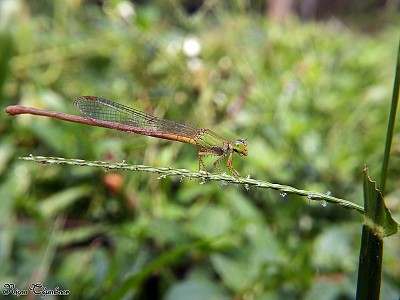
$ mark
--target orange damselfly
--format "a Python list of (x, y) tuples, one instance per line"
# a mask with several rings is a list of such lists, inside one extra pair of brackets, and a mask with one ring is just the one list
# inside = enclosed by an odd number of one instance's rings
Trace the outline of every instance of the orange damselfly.
[(51, 117), (67, 121), (108, 128), (123, 131), (191, 144), (199, 147), (198, 153), (199, 165), (199, 169), (206, 171), (202, 156), (218, 156), (218, 158), (214, 163), (215, 168), (220, 172), (218, 165), (227, 155), (228, 157), (226, 166), (232, 173), (235, 177), (239, 177), (238, 171), (233, 168), (232, 163), (233, 154), (236, 152), (241, 156), (247, 156), (248, 153), (246, 139), (238, 139), (234, 141), (222, 137), (208, 129), (199, 129), (192, 126), (168, 120), (162, 119), (112, 101), (93, 96), (83, 96), (76, 99), (74, 103), (77, 110), (84, 115), (83, 117), (57, 112), (44, 110), (17, 105), (9, 106), (4, 110), (11, 115), (24, 114), (28, 114)]

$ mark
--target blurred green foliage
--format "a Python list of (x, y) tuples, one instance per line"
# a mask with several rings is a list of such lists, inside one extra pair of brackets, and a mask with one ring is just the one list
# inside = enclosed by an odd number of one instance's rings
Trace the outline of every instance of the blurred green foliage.
[[(234, 167), (243, 175), (331, 194), (362, 204), (362, 168), (367, 163), (373, 176), (378, 176), (385, 137), (398, 35), (398, 17), (388, 17), (387, 25), (370, 35), (335, 20), (323, 23), (301, 23), (293, 19), (282, 25), (270, 23), (261, 15), (212, 2), (193, 15), (189, 15), (178, 4), (172, 8), (167, 3), (147, 6), (116, 0), (99, 5), (94, 1), (34, 1), (10, 0), (0, 2), (0, 91), (2, 107), (14, 104), (74, 113), (72, 100), (82, 95), (97, 95), (170, 119), (206, 128), (234, 138), (234, 133), (248, 139), (249, 157), (234, 157)], [(228, 186), (184, 180), (160, 179), (151, 174), (105, 172), (90, 168), (39, 165), (17, 159), (29, 154), (105, 160), (193, 169), (198, 167), (196, 147), (33, 116), (9, 117), (4, 112), (0, 116), (0, 196), (0, 285), (10, 282), (25, 290), (31, 282), (41, 282), (49, 289), (57, 287), (70, 290), (73, 298), (90, 299), (127, 295), (135, 299), (348, 299), (354, 298), (362, 222), (358, 214), (331, 205), (326, 207), (291, 196), (282, 197), (277, 192)], [(399, 239), (389, 239), (385, 245), (382, 299), (395, 298), (399, 291)], [(397, 123), (394, 154), (387, 187), (389, 206), (399, 212), (399, 127)], [(206, 161), (211, 171), (212, 160)]]

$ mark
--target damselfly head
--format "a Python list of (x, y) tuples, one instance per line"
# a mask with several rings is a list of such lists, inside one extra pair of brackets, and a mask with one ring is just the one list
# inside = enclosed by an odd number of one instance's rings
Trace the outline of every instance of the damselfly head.
[(248, 152), (247, 145), (247, 140), (245, 139), (237, 139), (233, 144), (233, 150), (239, 154), (239, 155), (243, 156), (247, 156)]

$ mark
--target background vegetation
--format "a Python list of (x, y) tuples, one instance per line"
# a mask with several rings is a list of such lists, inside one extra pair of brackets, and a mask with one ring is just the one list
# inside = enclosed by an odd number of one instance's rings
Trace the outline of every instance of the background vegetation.
[[(235, 157), (234, 166), (242, 175), (330, 194), (362, 204), (362, 168), (367, 165), (373, 178), (379, 173), (387, 123), (397, 46), (399, 22), (398, 15), (382, 10), (379, 19), (384, 21), (378, 27), (372, 14), (365, 14), (360, 25), (352, 19), (330, 18), (318, 23), (290, 19), (279, 25), (240, 1), (223, 3), (208, 1), (195, 12), (190, 13), (178, 3), (133, 4), (126, 1), (17, 1), (0, 2), (0, 90), (2, 107), (16, 104), (74, 113), (73, 100), (82, 95), (101, 96), (173, 120), (211, 129), (227, 137), (248, 138), (249, 157)], [(355, 292), (362, 219), (360, 215), (333, 205), (323, 206), (295, 196), (283, 196), (276, 192), (193, 181), (159, 177), (153, 174), (133, 172), (107, 172), (94, 168), (39, 165), (17, 159), (30, 154), (165, 166), (194, 170), (198, 168), (196, 147), (33, 116), (10, 117), (1, 112), (0, 177), (0, 285), (10, 282), (25, 290), (31, 282), (41, 282), (48, 288), (70, 289), (73, 298), (94, 299), (103, 297), (148, 299), (353, 299)], [(384, 250), (382, 299), (395, 299), (400, 293), (399, 238), (388, 238)], [(387, 191), (387, 203), (398, 221), (400, 208), (399, 161), (400, 144), (398, 123)], [(213, 162), (206, 160), (210, 171)]]

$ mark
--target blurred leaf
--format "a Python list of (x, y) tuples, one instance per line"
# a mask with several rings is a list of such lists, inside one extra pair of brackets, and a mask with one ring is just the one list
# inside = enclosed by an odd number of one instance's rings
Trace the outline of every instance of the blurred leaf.
[(81, 198), (86, 195), (90, 192), (90, 188), (84, 186), (80, 187), (76, 187), (65, 189), (58, 193), (56, 193), (49, 197), (38, 203), (38, 211), (45, 219), (52, 218), (56, 215), (64, 213), (66, 209)]
[(189, 279), (191, 280), (186, 280), (172, 286), (165, 296), (165, 300), (185, 300), (189, 299), (194, 300), (219, 300), (230, 299), (230, 297), (226, 294), (222, 288), (213, 282), (203, 280)]
[[(64, 281), (62, 285), (62, 289), (69, 289), (71, 293), (70, 296), (74, 297), (83, 293), (87, 293), (86, 297), (91, 298), (101, 297), (104, 292), (106, 276), (110, 268), (109, 261), (107, 258), (107, 253), (101, 248), (95, 248), (91, 251), (83, 250), (77, 250), (68, 252), (65, 256), (58, 274)], [(97, 286), (97, 289), (88, 289), (86, 288), (94, 285)]]
[(247, 261), (245, 259), (231, 258), (221, 254), (215, 254), (211, 256), (211, 260), (216, 271), (222, 278), (224, 283), (231, 289), (235, 291), (243, 291), (247, 288), (253, 283), (255, 278), (254, 275), (251, 271)]
[(339, 273), (335, 273), (330, 276), (323, 277), (319, 278), (317, 277), (312, 289), (306, 293), (306, 295), (304, 299), (309, 300), (315, 299), (317, 298), (322, 300), (343, 299), (354, 299), (354, 289), (349, 279)]
[(187, 227), (194, 235), (202, 239), (212, 238), (223, 234), (229, 231), (232, 222), (231, 217), (226, 209), (220, 208), (211, 204), (209, 204), (203, 208), (200, 212), (192, 221)]
[(178, 257), (193, 249), (203, 246), (209, 245), (213, 241), (209, 240), (207, 241), (203, 240), (195, 243), (179, 247), (170, 251), (165, 253), (146, 266), (139, 272), (135, 274), (131, 275), (122, 282), (121, 286), (117, 287), (113, 292), (107, 295), (102, 299), (118, 299), (122, 297), (129, 292), (137, 289), (140, 284), (157, 269), (163, 267), (167, 266), (169, 264), (173, 263), (176, 259)]
[(57, 236), (57, 246), (60, 247), (67, 246), (71, 244), (77, 244), (88, 241), (94, 237), (102, 234), (105, 230), (104, 226), (94, 225), (87, 225), (85, 226), (81, 226), (65, 229)]
[(185, 240), (187, 234), (180, 224), (175, 221), (162, 219), (155, 219), (151, 220), (148, 226), (148, 233), (151, 237), (155, 237), (156, 239), (161, 245), (171, 243), (171, 242), (175, 243), (179, 243)]
[(352, 250), (352, 237), (349, 228), (341, 226), (341, 227), (338, 226), (333, 228), (327, 228), (323, 230), (315, 241), (313, 251), (314, 254), (312, 260), (315, 268), (322, 270), (325, 272), (339, 272), (345, 270), (355, 270), (356, 266), (353, 255), (355, 254)]
[(5, 140), (5, 138), (2, 143), (1, 145), (0, 143), (0, 175), (3, 173), (7, 166), (9, 161), (14, 153), (14, 149), (15, 145), (9, 140)]

